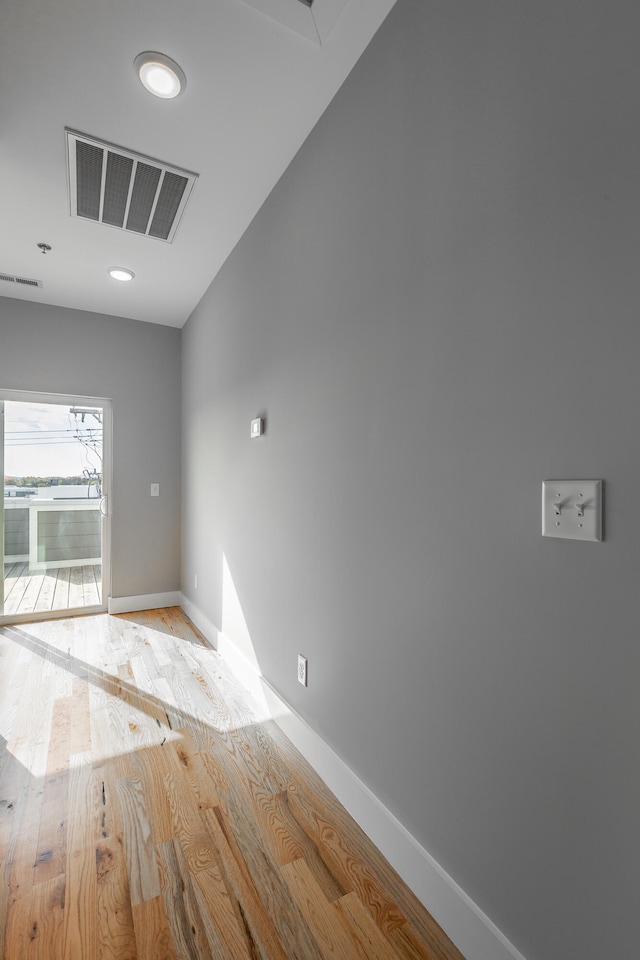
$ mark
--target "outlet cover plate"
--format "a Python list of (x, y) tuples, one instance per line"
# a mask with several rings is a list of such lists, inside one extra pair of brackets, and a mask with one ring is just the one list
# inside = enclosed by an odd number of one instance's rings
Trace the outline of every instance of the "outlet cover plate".
[(542, 485), (542, 536), (589, 541), (602, 541), (602, 480), (545, 480)]
[(298, 680), (302, 685), (307, 686), (307, 659), (301, 655), (298, 655), (298, 661), (297, 674)]

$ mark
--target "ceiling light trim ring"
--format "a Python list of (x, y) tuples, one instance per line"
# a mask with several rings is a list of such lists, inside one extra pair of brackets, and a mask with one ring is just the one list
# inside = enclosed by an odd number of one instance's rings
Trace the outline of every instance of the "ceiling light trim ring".
[(134, 61), (134, 69), (145, 89), (153, 95), (162, 99), (174, 99), (185, 91), (187, 82), (185, 73), (179, 65), (171, 58), (166, 55), (156, 51), (146, 51), (137, 55)]
[(113, 266), (108, 269), (107, 273), (111, 278), (120, 282), (129, 282), (135, 278), (135, 273), (127, 268), (119, 266)]

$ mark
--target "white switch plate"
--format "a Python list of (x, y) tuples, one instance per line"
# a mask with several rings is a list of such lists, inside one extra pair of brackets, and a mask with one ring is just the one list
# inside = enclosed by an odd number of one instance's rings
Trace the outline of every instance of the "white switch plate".
[(263, 420), (260, 418), (256, 418), (251, 421), (251, 438), (260, 437), (263, 432)]
[(589, 541), (602, 541), (602, 480), (547, 480), (542, 483), (542, 536)]
[(150, 483), (150, 495), (153, 497), (158, 497), (160, 494), (160, 487), (159, 483)]

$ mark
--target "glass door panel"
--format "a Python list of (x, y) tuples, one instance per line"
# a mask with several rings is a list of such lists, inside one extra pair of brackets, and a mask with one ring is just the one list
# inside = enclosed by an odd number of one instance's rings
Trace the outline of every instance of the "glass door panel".
[(57, 615), (61, 613), (104, 609), (104, 583), (105, 497), (104, 431), (106, 408), (104, 402), (77, 400), (14, 399), (12, 395), (5, 395), (0, 404), (3, 426), (0, 431), (2, 492), (2, 584), (0, 614), (3, 622)]

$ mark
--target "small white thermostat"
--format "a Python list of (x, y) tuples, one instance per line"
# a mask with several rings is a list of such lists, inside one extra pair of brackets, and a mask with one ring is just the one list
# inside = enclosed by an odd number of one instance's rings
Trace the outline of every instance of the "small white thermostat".
[(261, 437), (263, 433), (263, 426), (264, 422), (262, 418), (256, 418), (251, 421), (251, 429), (250, 434), (251, 438)]

